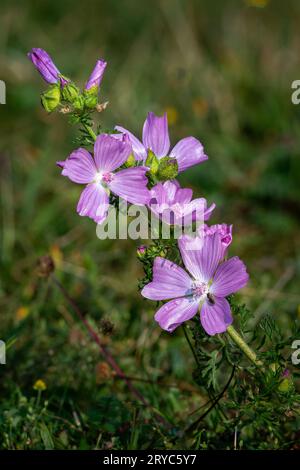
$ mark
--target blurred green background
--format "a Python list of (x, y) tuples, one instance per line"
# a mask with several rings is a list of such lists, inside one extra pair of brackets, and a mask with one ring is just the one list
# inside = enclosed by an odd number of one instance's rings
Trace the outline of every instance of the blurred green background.
[[(228, 0), (224, 1), (198, 0), (141, 0), (32, 1), (2, 0), (0, 26), (0, 79), (6, 81), (7, 105), (0, 105), (0, 133), (1, 231), (0, 338), (9, 344), (6, 366), (0, 366), (1, 415), (0, 420), (1, 446), (5, 448), (91, 448), (141, 445), (135, 431), (121, 430), (121, 424), (135, 420), (118, 399), (130, 400), (124, 388), (104, 366), (97, 350), (81, 329), (62, 296), (53, 286), (37, 278), (35, 264), (39, 256), (50, 253), (56, 262), (57, 275), (97, 328), (107, 318), (114, 323), (114, 333), (105, 340), (128, 374), (152, 380), (165, 379), (174, 385), (162, 388), (137, 381), (137, 385), (153, 404), (175, 419), (181, 419), (202, 400), (193, 391), (191, 373), (193, 360), (180, 331), (171, 337), (160, 330), (153, 320), (155, 305), (140, 298), (136, 281), (142, 274), (135, 253), (136, 242), (130, 241), (103, 242), (97, 239), (93, 221), (75, 214), (80, 188), (59, 175), (55, 162), (63, 159), (73, 150), (76, 133), (61, 114), (46, 115), (39, 102), (39, 94), (46, 86), (25, 55), (33, 47), (42, 47), (50, 53), (61, 72), (83, 85), (97, 58), (102, 57), (109, 62), (101, 87), (101, 98), (110, 102), (108, 109), (100, 117), (105, 128), (120, 124), (140, 135), (147, 111), (168, 112), (172, 145), (182, 137), (193, 135), (201, 140), (209, 157), (209, 161), (180, 175), (181, 185), (192, 186), (194, 195), (218, 204), (210, 223), (233, 223), (234, 239), (230, 252), (246, 261), (251, 280), (240, 296), (253, 312), (253, 325), (265, 312), (274, 315), (288, 336), (292, 323), (300, 316), (299, 265), (300, 160), (300, 107), (291, 103), (291, 83), (300, 77), (300, 3), (296, 0)], [(35, 406), (37, 398), (33, 385), (38, 378), (44, 380), (48, 389), (42, 395), (49, 403), (42, 422)]]

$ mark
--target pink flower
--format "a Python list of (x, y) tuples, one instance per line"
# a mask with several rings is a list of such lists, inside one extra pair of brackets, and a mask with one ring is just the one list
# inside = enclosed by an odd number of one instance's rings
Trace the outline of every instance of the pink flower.
[(156, 216), (161, 218), (165, 223), (175, 225), (188, 225), (197, 220), (208, 220), (215, 207), (214, 203), (207, 209), (207, 202), (205, 198), (199, 198), (192, 200), (192, 190), (187, 188), (183, 189), (175, 179), (164, 183), (157, 183), (151, 190), (151, 198), (149, 203), (149, 207)]
[(136, 159), (145, 162), (147, 157), (148, 150), (151, 150), (155, 154), (158, 159), (168, 156), (175, 158), (178, 164), (178, 171), (181, 172), (192, 166), (203, 162), (208, 159), (204, 152), (203, 146), (195, 137), (187, 137), (179, 141), (169, 154), (170, 146), (170, 142), (168, 128), (167, 116), (166, 112), (162, 117), (156, 116), (153, 112), (149, 112), (143, 127), (143, 144), (132, 133), (120, 126), (116, 126), (115, 129), (122, 133), (126, 133), (129, 137), (132, 146), (132, 150)]
[(147, 168), (143, 166), (124, 169), (115, 172), (119, 167), (125, 163), (131, 151), (131, 147), (126, 136), (124, 136), (122, 141), (118, 140), (107, 134), (102, 134), (97, 137), (94, 147), (94, 158), (87, 150), (80, 148), (71, 153), (69, 157), (63, 162), (57, 162), (58, 166), (62, 167), (62, 175), (67, 176), (72, 181), (79, 184), (87, 184), (86, 188), (82, 192), (77, 207), (77, 212), (82, 216), (87, 216), (93, 219), (97, 223), (101, 223), (106, 219), (109, 203), (109, 194), (111, 192), (121, 197), (128, 202), (139, 205), (143, 205), (148, 203), (150, 195), (147, 185), (148, 181), (146, 175)]
[(198, 249), (190, 250), (190, 240), (184, 236), (179, 240), (179, 247), (184, 265), (189, 274), (182, 268), (166, 259), (159, 257), (155, 259), (153, 269), (153, 280), (142, 289), (142, 296), (152, 300), (164, 300), (173, 299), (162, 306), (155, 315), (155, 319), (164, 330), (171, 332), (184, 322), (191, 319), (200, 311), (200, 321), (205, 331), (210, 335), (224, 332), (233, 321), (229, 304), (225, 297), (237, 291), (246, 285), (248, 281), (248, 275), (244, 264), (237, 256), (221, 263), (223, 256), (223, 248), (219, 233), (216, 233), (210, 236), (198, 237), (194, 242)]

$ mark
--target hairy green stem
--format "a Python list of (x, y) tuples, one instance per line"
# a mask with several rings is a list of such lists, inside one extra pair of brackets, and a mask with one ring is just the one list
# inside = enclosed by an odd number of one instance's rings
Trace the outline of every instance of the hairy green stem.
[(241, 336), (235, 329), (232, 325), (231, 325), (227, 327), (227, 332), (231, 338), (241, 350), (255, 366), (260, 367), (264, 364), (258, 359), (257, 358), (256, 354), (248, 345)]
[(95, 142), (97, 137), (97, 136), (91, 127), (86, 124), (83, 124), (84, 127), (89, 134), (92, 138)]

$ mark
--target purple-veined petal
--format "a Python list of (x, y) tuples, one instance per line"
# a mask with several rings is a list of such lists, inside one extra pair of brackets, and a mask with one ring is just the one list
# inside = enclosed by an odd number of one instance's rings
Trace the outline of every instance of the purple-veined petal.
[(223, 247), (223, 259), (225, 256), (228, 248), (232, 241), (232, 225), (222, 224), (217, 224), (209, 226), (205, 224), (199, 228), (199, 235), (204, 234), (204, 236), (210, 236), (215, 233), (218, 232), (220, 236), (222, 245)]
[(211, 288), (211, 292), (217, 296), (224, 297), (233, 293), (244, 287), (247, 283), (249, 279), (245, 264), (237, 257), (233, 257), (228, 260), (224, 262), (218, 267), (214, 276), (213, 282)]
[(175, 157), (178, 163), (178, 171), (181, 172), (185, 170), (190, 167), (203, 162), (209, 158), (205, 155), (203, 146), (200, 141), (193, 137), (186, 137), (178, 142), (172, 150), (170, 154), (171, 157)]
[(109, 197), (106, 191), (101, 184), (93, 183), (86, 186), (86, 188), (82, 191), (77, 207), (77, 212), (82, 216), (87, 216), (94, 220), (97, 223), (101, 223), (106, 219), (109, 205)]
[(194, 221), (204, 220), (207, 203), (205, 198), (196, 198), (189, 203), (184, 205), (185, 211), (184, 215), (185, 217), (185, 225), (190, 224)]
[(192, 237), (185, 235), (178, 240), (178, 244), (185, 267), (195, 279), (201, 282), (207, 282), (212, 278), (221, 259), (223, 254), (223, 250), (219, 234), (217, 233), (209, 237)]
[(199, 304), (199, 301), (194, 299), (193, 297), (184, 297), (171, 300), (165, 304), (157, 311), (155, 315), (155, 319), (159, 324), (161, 328), (169, 332), (172, 332), (179, 326), (184, 322), (191, 319), (197, 312)]
[(97, 169), (100, 172), (110, 172), (115, 170), (124, 164), (131, 152), (131, 147), (128, 141), (128, 137), (124, 136), (122, 140), (115, 139), (115, 138), (108, 134), (100, 134), (97, 138), (94, 147), (94, 157)]
[(85, 85), (85, 90), (88, 90), (94, 87), (98, 88), (100, 86), (107, 63), (102, 59), (98, 59), (100, 60), (97, 60), (96, 64), (88, 80)]
[(184, 296), (190, 294), (193, 286), (193, 281), (183, 269), (174, 263), (164, 258), (156, 257), (154, 261), (153, 270), (153, 280), (142, 289), (141, 294), (145, 297), (152, 300), (165, 300)]
[(175, 184), (174, 180), (170, 180), (163, 183), (163, 187), (165, 194), (165, 198), (168, 203), (172, 203), (174, 201), (178, 202), (177, 201), (177, 194), (178, 188), (177, 184)]
[(200, 313), (200, 320), (203, 327), (206, 332), (211, 336), (216, 334), (225, 332), (227, 328), (233, 321), (229, 304), (225, 298), (214, 297), (214, 304), (210, 303), (207, 299), (203, 304)]
[(146, 149), (152, 150), (156, 156), (160, 158), (165, 156), (169, 153), (170, 143), (168, 129), (167, 115), (166, 113), (162, 116), (156, 116), (153, 112), (149, 112), (146, 120), (143, 127), (143, 143)]
[(181, 204), (187, 204), (191, 202), (192, 197), (193, 193), (192, 189), (188, 188), (178, 188), (176, 195), (176, 202), (178, 202)]
[(149, 170), (145, 167), (134, 167), (121, 170), (115, 173), (112, 180), (109, 184), (111, 191), (125, 200), (133, 204), (141, 205), (148, 204), (150, 197), (150, 192), (147, 187), (148, 180), (145, 173)]
[(97, 171), (94, 161), (92, 157), (88, 151), (82, 148), (79, 148), (71, 153), (67, 159), (63, 162), (57, 162), (57, 165), (63, 168), (61, 174), (68, 177), (72, 181), (76, 183), (83, 184), (91, 183), (93, 181)]
[(151, 190), (151, 197), (149, 205), (153, 213), (157, 216), (161, 215), (163, 220), (168, 224), (183, 224), (183, 215), (188, 208), (192, 195), (192, 190), (188, 189), (182, 189), (176, 180), (171, 180), (164, 183), (157, 183)]
[(150, 205), (157, 206), (157, 210), (161, 205), (165, 205), (167, 200), (166, 199), (166, 193), (164, 189), (164, 187), (162, 183), (157, 183), (150, 191), (151, 198), (149, 202)]
[(131, 144), (133, 153), (137, 161), (146, 160), (147, 154), (146, 150), (144, 146), (137, 137), (136, 137), (129, 131), (121, 126), (115, 126), (116, 130), (123, 134), (127, 134), (129, 138), (129, 140)]
[(52, 84), (57, 83), (60, 73), (53, 61), (49, 55), (46, 51), (40, 48), (33, 48), (27, 55), (46, 82)]

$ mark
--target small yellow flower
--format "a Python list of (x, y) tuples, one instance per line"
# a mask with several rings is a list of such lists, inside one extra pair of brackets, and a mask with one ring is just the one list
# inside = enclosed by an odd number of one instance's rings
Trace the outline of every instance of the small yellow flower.
[(47, 389), (46, 383), (43, 380), (39, 379), (34, 383), (33, 389), (39, 391), (43, 391)]
[(175, 125), (178, 120), (178, 112), (175, 107), (170, 107), (172, 106), (166, 108), (166, 109), (168, 120), (168, 124), (171, 125)]
[(29, 312), (29, 308), (24, 306), (22, 306), (18, 308), (16, 312), (16, 318), (19, 322), (20, 321), (24, 319), (28, 316)]

